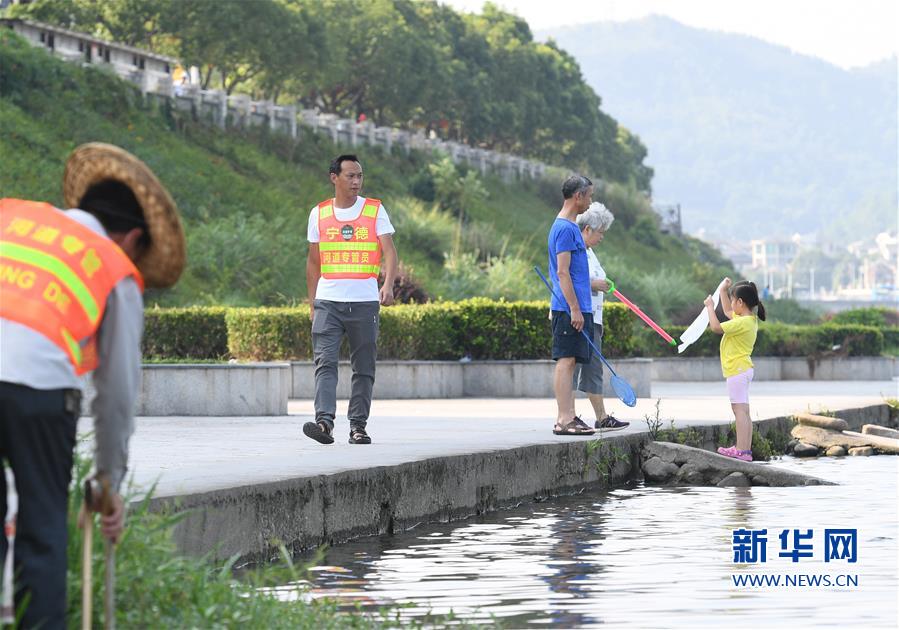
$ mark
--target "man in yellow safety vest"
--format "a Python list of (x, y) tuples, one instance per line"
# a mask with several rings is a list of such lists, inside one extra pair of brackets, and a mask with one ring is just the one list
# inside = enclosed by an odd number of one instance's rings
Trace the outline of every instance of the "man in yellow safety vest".
[[(390, 305), (394, 302), (393, 285), (397, 272), (398, 258), (392, 237), (394, 229), (380, 200), (359, 196), (363, 183), (362, 167), (356, 155), (341, 155), (330, 164), (330, 178), (335, 190), (335, 196), (320, 203), (310, 211), (307, 234), (309, 243), (306, 276), (312, 316), (312, 334), (315, 375), (315, 421), (304, 424), (303, 431), (306, 436), (323, 444), (332, 444), (336, 410), (337, 371), (340, 345), (345, 334), (348, 338), (353, 375), (348, 412), (350, 428), (349, 444), (371, 444), (371, 439), (366, 430), (371, 404), (375, 372), (380, 305)], [(378, 278), (382, 266), (385, 272), (383, 285), (378, 289)]]

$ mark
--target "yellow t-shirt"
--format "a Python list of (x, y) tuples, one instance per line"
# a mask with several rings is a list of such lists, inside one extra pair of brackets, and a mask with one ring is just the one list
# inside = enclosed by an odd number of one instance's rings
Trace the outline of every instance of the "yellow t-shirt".
[(753, 367), (751, 355), (757, 337), (758, 323), (756, 315), (740, 316), (735, 313), (730, 321), (722, 322), (721, 326), (724, 332), (720, 345), (720, 356), (723, 374), (725, 378), (739, 374)]

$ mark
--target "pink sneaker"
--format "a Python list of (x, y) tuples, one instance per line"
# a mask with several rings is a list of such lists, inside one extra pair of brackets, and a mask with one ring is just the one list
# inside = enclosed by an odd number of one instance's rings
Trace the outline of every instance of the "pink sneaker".
[(749, 462), (753, 461), (751, 450), (747, 451), (739, 450), (734, 446), (730, 447), (719, 447), (717, 450), (718, 454), (743, 461)]

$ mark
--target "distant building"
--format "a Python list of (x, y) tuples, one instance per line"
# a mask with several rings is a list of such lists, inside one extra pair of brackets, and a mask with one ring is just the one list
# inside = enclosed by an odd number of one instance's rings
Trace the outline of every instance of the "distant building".
[(46, 48), (62, 59), (109, 68), (122, 78), (138, 85), (142, 92), (153, 92), (170, 95), (173, 89), (172, 72), (177, 63), (176, 59), (149, 51), (108, 41), (83, 33), (36, 21), (16, 18), (0, 18), (0, 26), (5, 26), (27, 39), (33, 45)]
[(881, 232), (874, 239), (878, 251), (884, 261), (899, 261), (899, 236), (895, 233)]
[(867, 247), (858, 248), (861, 261), (858, 270), (858, 289), (865, 291), (871, 291), (875, 296), (882, 294), (895, 296), (896, 292), (899, 288), (899, 240), (896, 233), (881, 232), (873, 240), (866, 243)]
[(653, 204), (653, 209), (660, 217), (660, 230), (662, 233), (669, 234), (680, 237), (682, 235), (681, 204)]
[(757, 239), (750, 242), (752, 261), (752, 267), (757, 269), (782, 270), (788, 267), (798, 254), (799, 248), (796, 242), (792, 240), (777, 240)]
[(736, 269), (741, 270), (747, 268), (751, 268), (752, 259), (749, 245), (745, 241), (731, 240), (716, 240), (710, 241), (718, 250), (722, 255), (731, 261)]

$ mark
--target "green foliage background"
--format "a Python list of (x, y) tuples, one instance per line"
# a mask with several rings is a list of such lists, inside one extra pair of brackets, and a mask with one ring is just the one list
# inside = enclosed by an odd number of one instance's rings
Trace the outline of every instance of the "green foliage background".
[[(333, 193), (326, 172), (328, 162), (342, 149), (304, 129), (296, 140), (268, 133), (265, 129), (219, 131), (155, 101), (145, 100), (134, 87), (99, 69), (61, 62), (6, 30), (0, 33), (0, 135), (0, 195), (43, 200), (62, 206), (61, 183), (65, 157), (79, 144), (89, 141), (109, 141), (137, 154), (156, 172), (178, 202), (188, 235), (189, 265), (175, 289), (147, 293), (147, 305), (293, 305), (305, 298), (306, 224), (310, 207)], [(508, 299), (544, 299), (543, 288), (530, 269), (535, 264), (546, 267), (546, 234), (561, 202), (559, 178), (508, 183), (458, 167), (435, 155), (389, 155), (374, 147), (357, 149), (366, 171), (366, 193), (383, 199), (397, 230), (395, 237), (405, 271), (434, 297), (454, 300), (477, 296)], [(632, 182), (611, 182), (596, 194), (618, 217), (597, 253), (621, 290), (660, 322), (678, 320), (680, 310), (700, 308), (696, 298), (711, 290), (725, 273), (732, 273), (729, 263), (703, 242), (660, 235), (646, 197)], [(443, 185), (455, 176), (471, 185), (465, 190)]]
[(353, 118), (363, 111), (374, 122), (424, 130), (455, 141), (542, 159), (547, 162), (590, 172), (609, 180), (633, 183), (648, 192), (653, 171), (642, 163), (648, 151), (637, 138), (600, 109), (601, 99), (585, 82), (576, 60), (552, 43), (536, 43), (527, 22), (487, 2), (479, 13), (461, 13), (433, 1), (368, 0), (350, 5), (342, 0), (40, 0), (10, 9), (10, 14), (53, 23), (177, 57), (187, 66), (199, 66), (203, 87), (221, 88), (229, 94), (237, 90), (275, 101), (296, 103)]

